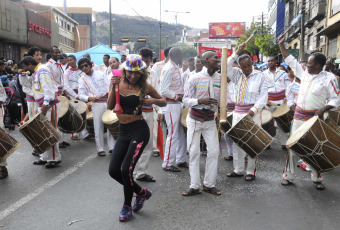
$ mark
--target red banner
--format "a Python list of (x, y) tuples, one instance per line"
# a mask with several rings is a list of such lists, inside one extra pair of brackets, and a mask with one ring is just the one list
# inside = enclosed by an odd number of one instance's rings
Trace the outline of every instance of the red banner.
[(240, 37), (245, 34), (245, 23), (243, 22), (227, 22), (225, 23), (209, 23), (209, 38), (216, 38), (235, 37)]
[[(220, 48), (215, 48), (209, 47), (199, 46), (199, 54), (201, 54), (206, 51), (208, 50), (212, 50), (212, 51), (216, 52), (216, 53), (221, 59), (222, 55), (222, 49)], [(228, 58), (233, 52), (233, 50), (232, 49), (228, 49)]]

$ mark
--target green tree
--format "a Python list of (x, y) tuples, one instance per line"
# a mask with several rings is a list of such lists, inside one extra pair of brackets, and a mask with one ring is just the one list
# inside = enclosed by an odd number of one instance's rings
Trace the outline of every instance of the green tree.
[(276, 56), (280, 51), (278, 44), (275, 43), (275, 35), (271, 34), (263, 34), (265, 35), (256, 37), (255, 41), (255, 45), (259, 47), (261, 53), (265, 56)]
[(181, 49), (183, 53), (183, 57), (185, 58), (196, 57), (197, 55), (197, 50), (192, 46), (190, 46), (185, 43), (181, 43), (180, 46)]

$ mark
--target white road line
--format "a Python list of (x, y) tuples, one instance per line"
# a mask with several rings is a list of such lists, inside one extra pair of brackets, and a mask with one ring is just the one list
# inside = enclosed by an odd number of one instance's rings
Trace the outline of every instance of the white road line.
[(82, 167), (88, 162), (92, 160), (97, 157), (97, 153), (91, 155), (84, 160), (76, 164), (71, 168), (62, 173), (39, 188), (33, 192), (22, 198), (18, 201), (9, 206), (9, 207), (0, 213), (0, 220), (2, 220), (12, 213), (38, 196), (46, 190), (52, 187), (56, 184)]

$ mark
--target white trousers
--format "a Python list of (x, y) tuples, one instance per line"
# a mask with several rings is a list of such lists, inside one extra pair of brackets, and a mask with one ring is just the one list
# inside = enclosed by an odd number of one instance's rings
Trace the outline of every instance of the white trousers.
[[(52, 161), (61, 161), (61, 155), (59, 149), (59, 143), (57, 143), (48, 150), (40, 155), (40, 160), (49, 162)], [(57, 125), (58, 120), (59, 116), (60, 109), (61, 107), (61, 103), (57, 103), (56, 105), (52, 106), (53, 107), (49, 109), (46, 114), (47, 119), (51, 122), (54, 127), (58, 130)], [(41, 110), (41, 108), (39, 108), (39, 113)]]
[(39, 107), (37, 102), (27, 102), (27, 104), (29, 119), (30, 119), (35, 115), (38, 113)]
[(220, 150), (219, 147), (219, 143), (217, 129), (215, 120), (207, 121), (203, 122), (197, 121), (187, 116), (186, 123), (187, 121), (187, 143), (189, 154), (189, 168), (191, 181), (190, 188), (197, 189), (201, 187), (200, 170), (200, 139), (201, 135), (202, 135), (207, 145), (207, 156), (206, 161), (205, 174), (203, 184), (208, 188), (215, 187), (217, 175), (218, 158)]
[[(136, 178), (140, 178), (147, 174), (148, 162), (153, 151), (153, 141), (152, 143), (151, 139), (145, 147), (135, 167), (134, 173)], [(153, 130), (153, 125), (154, 117), (153, 112), (143, 112), (143, 117), (146, 122), (147, 123), (149, 128), (150, 134), (152, 134)], [(152, 138), (152, 136), (149, 137)]]
[[(93, 120), (94, 125), (95, 137), (97, 152), (104, 151), (104, 125), (102, 121), (102, 117), (103, 113), (107, 110), (107, 103), (102, 103), (96, 102), (92, 104)], [(112, 150), (116, 141), (113, 138), (110, 132), (108, 130), (107, 132), (107, 136), (108, 146), (109, 150)]]
[[(290, 150), (289, 149), (288, 154), (286, 159), (286, 163), (283, 174), (283, 179), (290, 181), (293, 181), (295, 178), (295, 170), (297, 167), (297, 163), (300, 158), (300, 157), (295, 154), (294, 151)], [(311, 169), (311, 178), (313, 182), (321, 182), (323, 179), (322, 175), (317, 172), (314, 168), (310, 167)], [(294, 118), (291, 130), (291, 134), (292, 134), (306, 121), (296, 120)]]
[[(234, 172), (241, 175), (244, 174), (245, 166), (245, 158), (247, 154), (246, 152), (234, 143), (233, 144), (234, 153), (233, 160)], [(256, 176), (256, 167), (257, 157), (253, 158), (252, 157), (248, 157), (248, 160), (246, 172), (247, 176), (248, 174)], [(246, 114), (242, 113), (238, 113), (234, 112), (233, 115), (233, 123), (232, 121), (233, 126), (245, 116)], [(261, 126), (261, 124), (260, 113), (255, 113), (253, 119), (255, 123)]]
[[(284, 145), (286, 145), (286, 143), (288, 139), (289, 134), (282, 131), (280, 127), (278, 127), (276, 122), (275, 120), (276, 134), (276, 138), (274, 139), (279, 139), (281, 146)], [(272, 101), (270, 102), (276, 105), (268, 106), (268, 110), (272, 112), (273, 113), (279, 106), (283, 104), (283, 100), (279, 100), (281, 101)]]
[(164, 158), (163, 162), (162, 167), (172, 166), (176, 159), (176, 164), (186, 162), (186, 141), (184, 132), (182, 124), (181, 125), (180, 120), (183, 108), (181, 103), (171, 104), (173, 103), (168, 103), (166, 107), (163, 107), (163, 111), (165, 118), (167, 126), (168, 133), (165, 147)]
[[(5, 130), (4, 123), (3, 124), (4, 113), (3, 108), (4, 107), (0, 106), (0, 127)], [(6, 160), (1, 163), (0, 162), (0, 166), (7, 166), (7, 162)]]
[(153, 127), (152, 138), (150, 135), (150, 141), (148, 142), (152, 141), (153, 145), (153, 151), (159, 151), (157, 152), (161, 151), (157, 148), (157, 143), (158, 127), (158, 114), (154, 109), (153, 114)]
[(226, 143), (228, 156), (233, 156), (233, 141), (228, 137), (226, 133), (224, 133), (224, 138)]

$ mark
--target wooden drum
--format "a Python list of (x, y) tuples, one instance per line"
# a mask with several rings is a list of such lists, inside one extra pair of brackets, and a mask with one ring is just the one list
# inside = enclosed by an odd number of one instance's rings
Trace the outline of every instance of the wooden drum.
[(332, 119), (339, 127), (340, 125), (340, 106), (337, 110), (333, 111), (328, 111), (328, 112), (330, 119)]
[(276, 128), (274, 122), (274, 118), (273, 120), (272, 113), (268, 110), (262, 110), (261, 113), (261, 124), (262, 128), (266, 131), (273, 137), (275, 137), (276, 133)]
[(76, 133), (78, 133), (84, 130), (86, 126), (86, 115), (88, 108), (87, 104), (84, 102), (76, 100), (72, 101), (71, 100), (70, 103), (75, 109), (82, 118), (82, 125)]
[(58, 127), (62, 133), (77, 133), (82, 128), (83, 124), (83, 120), (81, 116), (76, 110), (66, 97), (62, 96), (59, 96), (59, 97), (61, 104), (61, 108), (59, 116), (58, 125)]
[(325, 123), (333, 129), (333, 130), (339, 134), (340, 134), (340, 127), (334, 120), (330, 118), (329, 113), (325, 113), (324, 115), (324, 119)]
[(90, 134), (94, 135), (94, 126), (93, 117), (93, 113), (91, 110), (88, 114), (87, 112), (86, 119), (86, 126), (87, 130)]
[(25, 137), (36, 151), (36, 152), (40, 154), (45, 152), (46, 151), (54, 145), (57, 144), (62, 137), (61, 136), (49, 120), (44, 116), (42, 112), (41, 112), (32, 117), (32, 118), (19, 128), (19, 130)]
[(288, 140), (286, 144), (288, 148), (292, 150), (307, 163), (317, 171), (320, 173), (323, 173), (331, 170), (339, 166), (340, 162), (340, 135), (336, 132), (323, 121), (318, 118), (318, 116), (314, 116), (299, 127), (291, 136)]
[(227, 132), (228, 137), (248, 154), (252, 158), (256, 157), (260, 154), (273, 142), (274, 138), (270, 135), (258, 125), (254, 122), (250, 115), (246, 115)]
[(18, 148), (19, 144), (14, 138), (7, 133), (1, 127), (0, 130), (0, 163), (2, 163), (4, 161)]
[(117, 115), (111, 110), (107, 110), (103, 113), (102, 118), (102, 122), (103, 122), (105, 127), (109, 130), (114, 139), (117, 140), (119, 131), (119, 121)]
[(290, 110), (287, 106), (287, 104), (283, 104), (274, 111), (272, 115), (277, 124), (281, 130), (285, 133), (289, 133), (290, 131), (291, 123), (293, 119), (294, 115), (294, 112)]

